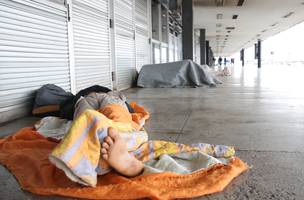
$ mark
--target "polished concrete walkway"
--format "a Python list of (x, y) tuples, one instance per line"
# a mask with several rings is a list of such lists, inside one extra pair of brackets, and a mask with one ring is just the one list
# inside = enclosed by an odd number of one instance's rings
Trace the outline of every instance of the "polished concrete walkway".
[[(135, 100), (146, 107), (151, 113), (151, 118), (146, 127), (151, 139), (162, 139), (185, 143), (193, 143), (200, 142), (233, 145), (239, 149), (237, 154), (253, 168), (234, 180), (223, 192), (205, 197), (199, 198), (212, 200), (233, 199), (280, 199), (284, 200), (293, 199), (304, 199), (304, 99), (304, 68), (286, 67), (276, 67), (264, 66), (260, 71), (254, 66), (247, 66), (243, 69), (237, 66), (233, 70), (233, 76), (221, 78), (225, 83), (215, 88), (205, 87), (201, 88), (165, 89), (130, 89), (125, 92), (129, 100)], [(56, 199), (52, 197), (40, 197), (20, 190), (13, 176), (9, 174), (5, 168), (0, 167), (0, 199)], [(27, 118), (0, 128), (0, 134), (7, 134), (27, 124), (33, 123), (34, 118)]]

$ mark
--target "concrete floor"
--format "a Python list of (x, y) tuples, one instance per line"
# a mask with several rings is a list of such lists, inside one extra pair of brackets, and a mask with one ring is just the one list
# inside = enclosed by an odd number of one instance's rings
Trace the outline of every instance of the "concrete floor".
[[(304, 68), (286, 67), (277, 68), (268, 66), (259, 70), (254, 66), (247, 66), (243, 69), (239, 66), (232, 69), (233, 75), (229, 77), (223, 77), (224, 84), (214, 88), (205, 87), (201, 88), (165, 89), (130, 89), (125, 92), (129, 100), (135, 100), (146, 107), (151, 113), (151, 118), (146, 127), (151, 139), (162, 139), (184, 143), (193, 143), (200, 142), (233, 145), (238, 148), (237, 155), (249, 164), (252, 168), (237, 178), (221, 193), (198, 198), (204, 200), (209, 199), (213, 200), (234, 199), (280, 199), (284, 200), (293, 199), (304, 200), (304, 168), (304, 91), (302, 87), (304, 83), (303, 75)], [(16, 180), (4, 167), (0, 166), (0, 199), (68, 199), (59, 197), (44, 197), (31, 194), (20, 190)], [(0, 128), (0, 134), (5, 135), (33, 122), (36, 118), (25, 118)]]

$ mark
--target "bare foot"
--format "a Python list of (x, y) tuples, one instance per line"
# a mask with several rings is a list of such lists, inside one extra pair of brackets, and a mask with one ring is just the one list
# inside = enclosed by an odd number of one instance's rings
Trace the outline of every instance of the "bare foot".
[(123, 175), (131, 177), (137, 176), (138, 175), (142, 172), (143, 168), (143, 164), (133, 156), (128, 153), (126, 143), (120, 136), (116, 129), (110, 128), (108, 130), (108, 136), (104, 139), (101, 150), (102, 158), (108, 162), (110, 166)]

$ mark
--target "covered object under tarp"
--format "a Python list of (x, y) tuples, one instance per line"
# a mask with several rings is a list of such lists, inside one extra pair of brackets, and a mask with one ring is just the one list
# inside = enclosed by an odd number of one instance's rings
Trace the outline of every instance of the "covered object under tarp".
[(167, 63), (160, 64), (144, 65), (140, 71), (137, 83), (138, 87), (157, 88), (161, 87), (163, 88), (168, 87), (166, 88), (173, 87), (199, 87), (204, 85), (213, 86), (217, 84), (221, 83), (211, 72), (207, 65), (202, 66), (190, 60), (183, 60), (183, 61)]

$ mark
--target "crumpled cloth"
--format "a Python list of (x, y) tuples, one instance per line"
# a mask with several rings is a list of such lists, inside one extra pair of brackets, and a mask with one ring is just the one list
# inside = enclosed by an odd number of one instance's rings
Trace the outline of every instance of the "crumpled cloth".
[(102, 109), (107, 106), (110, 105), (114, 104), (119, 105), (124, 108), (129, 112), (127, 107), (126, 104), (126, 98), (121, 92), (117, 91), (111, 91), (107, 93), (97, 93), (93, 92), (83, 97), (81, 96), (78, 100), (75, 105), (74, 119), (75, 119), (83, 112), (88, 109), (97, 110)]
[(64, 171), (67, 176), (72, 180), (81, 184), (95, 187), (97, 183), (97, 175), (102, 175), (108, 173), (111, 169), (100, 155), (101, 144), (108, 133), (108, 127), (112, 127), (125, 134), (133, 137), (126, 140), (128, 149), (136, 158), (142, 161), (146, 161), (150, 159), (154, 159), (164, 154), (176, 154), (185, 152), (200, 151), (214, 156), (223, 157), (230, 157), (234, 155), (234, 148), (221, 145), (197, 144), (190, 146), (171, 142), (161, 141), (148, 141), (147, 132), (137, 132), (137, 130), (132, 127), (131, 123), (117, 122), (111, 120), (99, 112), (92, 110), (86, 110), (74, 121), (70, 130), (60, 143), (52, 152), (49, 158), (51, 162)]
[(89, 199), (140, 199), (147, 198), (157, 200), (164, 200), (186, 198), (192, 198), (222, 191), (233, 179), (249, 168), (241, 159), (235, 157), (230, 159), (227, 164), (215, 164), (205, 169), (200, 170), (190, 174), (178, 174), (170, 172), (164, 172), (155, 174), (141, 175), (134, 178), (127, 178), (113, 172), (97, 177), (97, 184), (95, 188), (82, 186), (77, 183), (72, 181), (62, 171), (49, 162), (48, 156), (57, 145), (59, 141), (49, 138), (45, 138), (32, 128), (25, 128), (12, 135), (0, 140), (0, 163), (7, 167), (10, 172), (16, 177), (22, 189), (41, 195), (58, 195), (67, 197)]
[(58, 117), (48, 116), (49, 117), (45, 117), (38, 121), (34, 126), (37, 131), (41, 134), (46, 137), (49, 137), (57, 139), (62, 139), (68, 131), (70, 128), (72, 124), (72, 120), (62, 119)]

